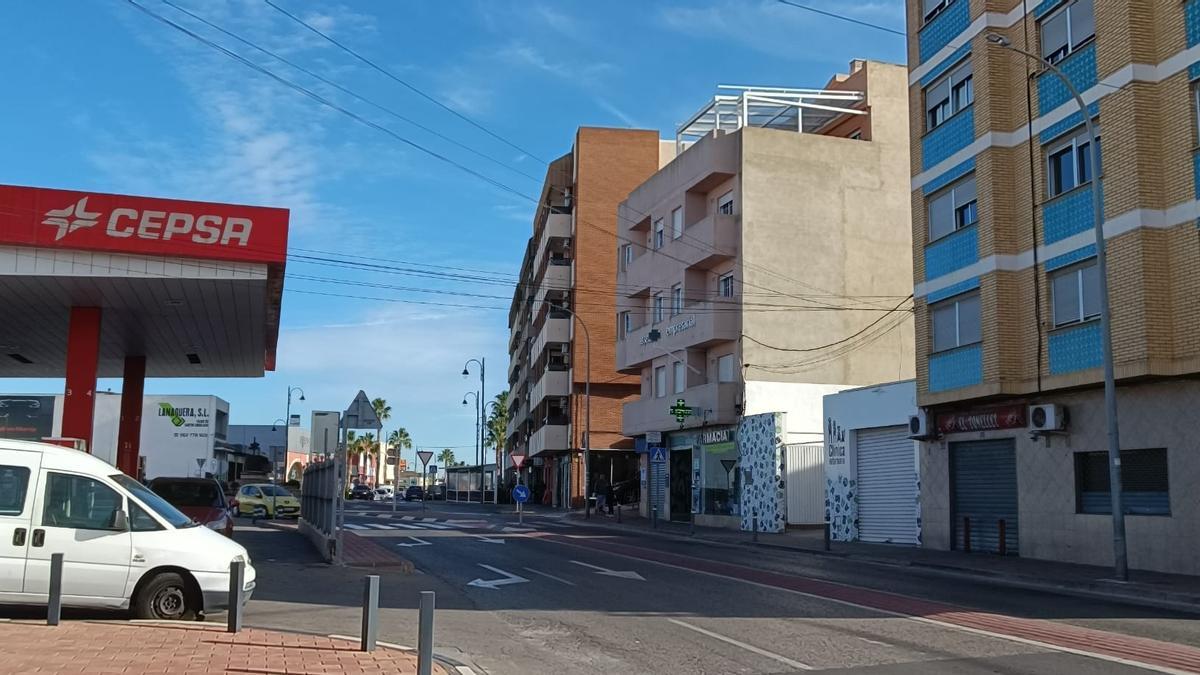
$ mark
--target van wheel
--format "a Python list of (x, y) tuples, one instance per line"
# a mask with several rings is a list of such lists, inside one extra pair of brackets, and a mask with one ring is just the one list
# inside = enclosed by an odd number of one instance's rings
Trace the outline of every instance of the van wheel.
[(187, 582), (180, 574), (172, 572), (164, 572), (153, 577), (142, 587), (134, 599), (133, 608), (136, 617), (142, 619), (175, 620), (195, 620), (199, 612), (199, 603), (189, 589)]

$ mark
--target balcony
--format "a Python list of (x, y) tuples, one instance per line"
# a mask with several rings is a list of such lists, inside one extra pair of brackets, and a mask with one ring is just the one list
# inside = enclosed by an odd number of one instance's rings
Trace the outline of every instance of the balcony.
[(701, 220), (686, 227), (684, 231), (685, 236), (671, 241), (667, 245), (666, 252), (683, 261), (687, 268), (709, 269), (719, 263), (737, 256), (740, 240), (740, 220), (737, 215), (713, 213)]
[(618, 275), (618, 285), (623, 291), (623, 296), (632, 297), (643, 294), (648, 294), (656, 275), (659, 271), (655, 256), (652, 251), (642, 249), (636, 245), (634, 250), (641, 250), (641, 254), (628, 263)]
[(562, 290), (569, 290), (571, 286), (571, 264), (568, 260), (565, 264), (548, 264), (543, 275), (537, 282), (537, 295), (535, 299), (539, 302), (543, 301), (547, 291)]
[(567, 318), (555, 318), (556, 315), (548, 314), (537, 334), (531, 346), (531, 354), (535, 360), (541, 355), (547, 344), (558, 343), (569, 343), (571, 338), (571, 320)]
[(648, 431), (669, 431), (679, 428), (679, 423), (670, 413), (670, 407), (681, 397), (689, 406), (699, 409), (698, 413), (685, 421), (684, 428), (691, 428), (705, 425), (737, 423), (739, 415), (740, 384), (731, 383), (711, 383), (690, 388), (679, 394), (671, 394), (656, 398), (646, 398), (623, 405), (622, 431), (625, 436), (643, 435)]
[(549, 244), (555, 239), (569, 239), (572, 235), (571, 214), (564, 214), (552, 213), (548, 215), (544, 230), (541, 234), (535, 256), (533, 259), (535, 268), (543, 262)]
[[(740, 306), (735, 300), (721, 302), (715, 301), (695, 303), (687, 306), (681, 314), (665, 319), (657, 324), (645, 326), (626, 335), (617, 345), (617, 367), (624, 372), (635, 369), (657, 357), (684, 349), (705, 347), (719, 342), (736, 340), (740, 337), (741, 317)], [(656, 328), (659, 333), (658, 341), (651, 341), (648, 334)]]
[(563, 424), (546, 424), (531, 435), (528, 444), (528, 450), (530, 457), (546, 451), (559, 451), (568, 449), (568, 427), (565, 419), (558, 419)]
[(531, 403), (535, 408), (546, 396), (568, 396), (571, 392), (570, 372), (565, 370), (557, 371), (547, 369), (532, 387)]

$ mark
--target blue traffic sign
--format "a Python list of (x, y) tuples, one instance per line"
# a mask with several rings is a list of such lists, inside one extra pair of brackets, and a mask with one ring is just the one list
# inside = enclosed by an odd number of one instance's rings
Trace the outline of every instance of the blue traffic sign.
[(666, 449), (663, 447), (652, 447), (650, 450), (650, 463), (666, 463), (667, 459), (666, 454)]
[(528, 501), (530, 494), (529, 488), (523, 484), (519, 484), (514, 487), (512, 491), (512, 496), (515, 502), (520, 503), (524, 503)]

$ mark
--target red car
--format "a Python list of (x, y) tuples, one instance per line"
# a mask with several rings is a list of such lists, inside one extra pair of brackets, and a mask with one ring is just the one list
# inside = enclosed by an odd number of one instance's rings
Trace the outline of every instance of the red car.
[(215, 480), (204, 478), (187, 478), (161, 477), (151, 480), (148, 488), (198, 523), (231, 538), (233, 531), (233, 520), (230, 514), (230, 507), (220, 486)]

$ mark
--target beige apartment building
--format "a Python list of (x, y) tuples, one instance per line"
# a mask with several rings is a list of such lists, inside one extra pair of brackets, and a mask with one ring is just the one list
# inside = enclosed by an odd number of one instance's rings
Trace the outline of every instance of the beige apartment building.
[[(822, 442), (822, 396), (847, 387), (912, 377), (911, 258), (906, 71), (902, 66), (854, 60), (848, 74), (835, 75), (822, 90), (727, 87), (676, 131), (677, 157), (634, 189), (619, 208), (617, 363), (621, 371), (636, 376), (638, 397), (624, 405), (623, 430), (642, 451), (661, 446), (667, 462), (645, 461), (644, 510), (658, 508), (658, 517), (687, 520), (694, 511), (698, 523), (736, 527), (740, 517), (737, 425), (744, 416), (770, 412), (785, 413), (787, 443)], [(823, 521), (824, 471), (819, 466), (787, 487), (810, 493), (811, 513), (789, 513), (789, 522)], [(679, 404), (689, 411), (679, 422), (672, 409)]]
[(566, 508), (582, 507), (584, 490), (584, 451), (587, 447), (592, 477), (603, 473), (611, 482), (637, 485), (637, 459), (632, 441), (621, 434), (622, 405), (638, 394), (638, 378), (618, 373), (615, 358), (616, 330), (613, 322), (616, 262), (612, 252), (617, 235), (616, 213), (619, 202), (673, 154), (673, 145), (661, 143), (655, 131), (583, 127), (577, 131), (571, 151), (549, 164), (510, 310), (508, 453), (526, 455), (525, 477), (534, 502)]

